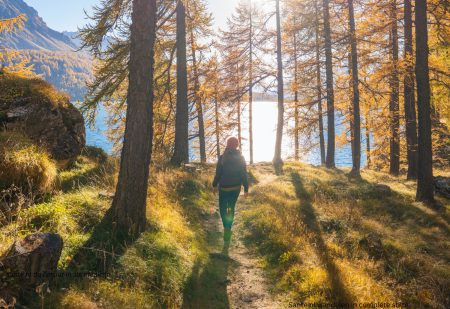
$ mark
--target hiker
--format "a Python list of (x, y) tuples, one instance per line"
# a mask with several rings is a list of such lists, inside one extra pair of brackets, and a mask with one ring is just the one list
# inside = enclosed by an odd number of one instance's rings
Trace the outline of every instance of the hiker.
[(216, 168), (216, 174), (213, 183), (213, 187), (219, 189), (219, 205), (220, 213), (224, 228), (224, 240), (230, 240), (231, 234), (231, 228), (234, 220), (235, 206), (241, 190), (241, 186), (244, 186), (245, 197), (247, 197), (249, 188), (248, 181), (248, 177), (246, 167), (246, 163), (239, 149), (239, 143), (238, 139), (234, 137), (227, 138), (226, 148), (223, 154), (219, 157)]

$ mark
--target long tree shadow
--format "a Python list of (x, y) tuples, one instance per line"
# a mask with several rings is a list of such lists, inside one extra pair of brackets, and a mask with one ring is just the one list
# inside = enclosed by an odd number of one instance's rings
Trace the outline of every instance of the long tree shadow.
[[(123, 231), (116, 229), (112, 219), (112, 207), (105, 214), (101, 221), (94, 227), (90, 237), (75, 251), (68, 265), (61, 272), (63, 276), (58, 276), (54, 283), (57, 289), (67, 288), (74, 284), (82, 284), (90, 280), (90, 278), (107, 278), (112, 280), (119, 279), (115, 270), (115, 264), (120, 257), (125, 254), (128, 247), (133, 244), (136, 240), (131, 238)], [(50, 302), (58, 302), (58, 299), (49, 299)], [(56, 298), (64, 296), (61, 293)]]
[[(205, 265), (199, 260), (194, 264), (190, 278), (189, 278), (183, 293), (183, 301), (182, 308), (196, 309), (199, 308), (209, 308), (226, 309), (230, 308), (230, 305), (227, 292), (227, 286), (229, 282), (228, 277), (229, 267), (234, 261), (228, 255), (230, 242), (224, 242), (222, 252), (218, 253), (210, 253), (208, 263)], [(216, 232), (217, 236), (220, 234)]]
[(299, 209), (311, 238), (310, 241), (315, 247), (321, 262), (324, 265), (329, 277), (331, 286), (331, 296), (333, 301), (345, 303), (353, 303), (353, 297), (347, 289), (342, 281), (340, 273), (328, 251), (327, 245), (324, 242), (314, 209), (311, 203), (311, 197), (304, 186), (300, 175), (296, 172), (292, 172), (291, 177), (292, 182), (295, 188), (296, 195), (300, 202)]

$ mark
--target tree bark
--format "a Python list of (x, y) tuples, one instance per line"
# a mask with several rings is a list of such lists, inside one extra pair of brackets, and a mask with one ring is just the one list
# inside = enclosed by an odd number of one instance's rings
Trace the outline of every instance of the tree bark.
[(325, 45), (326, 71), (327, 97), (327, 124), (328, 138), (327, 143), (326, 166), (328, 168), (335, 168), (335, 130), (334, 107), (334, 94), (333, 75), (332, 54), (331, 31), (330, 27), (329, 4), (329, 0), (323, 0), (324, 37)]
[(276, 137), (275, 150), (273, 161), (274, 168), (277, 175), (282, 173), (283, 162), (281, 157), (282, 145), (283, 130), (284, 122), (284, 93), (283, 70), (282, 56), (281, 27), (280, 0), (276, 0), (276, 16), (277, 38), (277, 71), (278, 93), (278, 113)]
[(318, 111), (319, 133), (320, 153), (321, 161), (321, 165), (325, 165), (326, 159), (326, 154), (324, 134), (323, 116), (322, 99), (322, 86), (321, 75), (320, 52), (320, 39), (319, 16), (318, 1), (316, 0), (314, 4), (315, 4), (315, 13), (316, 11), (315, 18), (316, 18), (315, 23), (315, 33), (316, 55), (316, 73), (317, 89)]
[(294, 158), (297, 162), (299, 159), (299, 108), (299, 104), (298, 77), (298, 70), (297, 47), (297, 33), (294, 29), (293, 45), (294, 43), (294, 82), (295, 86), (294, 97), (294, 127), (295, 125), (294, 134)]
[(188, 100), (187, 66), (186, 51), (186, 10), (182, 0), (178, 0), (176, 10), (176, 45), (177, 49), (176, 53), (177, 59), (177, 91), (175, 129), (175, 138), (174, 153), (171, 162), (174, 165), (178, 166), (184, 163), (189, 163), (188, 130), (189, 121)]
[(405, 119), (406, 129), (407, 151), (408, 168), (407, 179), (417, 179), (417, 164), (418, 166), (417, 157), (417, 128), (416, 115), (414, 85), (413, 49), (413, 39), (412, 30), (413, 26), (412, 19), (412, 15), (411, 0), (404, 0), (404, 20), (405, 52), (406, 70), (404, 78), (404, 99)]
[(205, 133), (205, 129), (203, 111), (203, 107), (199, 93), (200, 88), (199, 75), (197, 64), (196, 53), (195, 40), (193, 30), (192, 28), (190, 32), (191, 39), (191, 43), (192, 61), (193, 68), (192, 66), (194, 77), (194, 98), (195, 104), (197, 111), (198, 129), (200, 152), (200, 161), (205, 164), (206, 161), (206, 150)]
[(352, 123), (353, 125), (352, 130), (353, 134), (352, 139), (352, 167), (351, 174), (355, 176), (360, 176), (361, 147), (360, 114), (360, 104), (358, 66), (358, 60), (356, 36), (356, 30), (354, 14), (353, 0), (348, 0), (349, 20), (350, 35), (351, 55), (352, 91), (353, 103), (352, 110), (353, 118)]
[(368, 110), (365, 116), (365, 126), (366, 144), (366, 150), (367, 164), (367, 168), (370, 168), (371, 166), (371, 154), (370, 135), (370, 114)]
[(221, 158), (220, 157), (220, 140), (219, 123), (219, 119), (218, 94), (216, 89), (215, 91), (214, 105), (215, 109), (215, 129), (216, 143), (216, 147), (217, 159)]
[(151, 159), (153, 132), (153, 96), (154, 48), (156, 32), (156, 0), (133, 0), (133, 6), (131, 32), (131, 42), (129, 66), (129, 81), (125, 129), (119, 174), (115, 197), (112, 204), (113, 220), (116, 224), (116, 228), (131, 237), (136, 238), (146, 227), (146, 206), (149, 171), (149, 166)]
[(238, 140), (240, 149), (242, 149), (242, 135), (241, 114), (242, 110), (241, 103), (241, 94), (240, 96), (241, 90), (241, 77), (239, 63), (236, 63), (236, 72), (235, 70), (236, 78), (236, 87), (237, 85), (236, 92), (236, 101), (237, 109), (236, 116), (237, 126)]
[(434, 202), (433, 170), (432, 165), (432, 148), (431, 125), (430, 89), (428, 55), (429, 53), (428, 41), (427, 20), (427, 0), (415, 0), (416, 46), (416, 62), (415, 69), (417, 85), (418, 103), (418, 175), (416, 200), (430, 203)]
[(242, 150), (242, 131), (241, 114), (241, 103), (240, 98), (238, 98), (237, 105), (237, 118), (238, 132), (238, 136), (239, 146)]
[(390, 16), (391, 28), (391, 34), (390, 32), (391, 42), (392, 72), (390, 79), (390, 86), (391, 90), (389, 107), (390, 115), (390, 174), (398, 177), (400, 166), (400, 157), (399, 124), (399, 86), (398, 63), (398, 37), (397, 14), (396, 0), (391, 0)]

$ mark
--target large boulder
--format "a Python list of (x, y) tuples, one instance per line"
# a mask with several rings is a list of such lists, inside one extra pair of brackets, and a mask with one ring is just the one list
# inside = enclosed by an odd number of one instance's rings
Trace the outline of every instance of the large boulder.
[(28, 235), (23, 239), (15, 241), (9, 249), (0, 259), (0, 274), (10, 283), (11, 287), (17, 284), (22, 287), (34, 287), (39, 284), (50, 281), (56, 276), (58, 262), (60, 258), (63, 246), (63, 240), (58, 234), (46, 233), (37, 233)]
[(46, 147), (48, 151), (55, 160), (69, 160), (79, 155), (84, 146), (86, 141), (84, 120), (82, 114), (71, 104), (67, 95), (59, 92), (52, 86), (43, 80), (36, 78), (30, 79), (0, 72), (0, 129), (21, 132), (38, 144)]

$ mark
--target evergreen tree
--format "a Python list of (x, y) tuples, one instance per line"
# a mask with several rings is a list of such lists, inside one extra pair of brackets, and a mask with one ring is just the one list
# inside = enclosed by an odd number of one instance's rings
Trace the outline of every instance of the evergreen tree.
[(175, 126), (175, 139), (174, 152), (171, 160), (171, 164), (178, 165), (189, 162), (189, 146), (188, 142), (189, 132), (189, 112), (188, 93), (187, 70), (186, 39), (186, 9), (183, 0), (178, 0), (176, 10), (176, 37), (177, 81), (176, 117)]
[(327, 143), (326, 166), (329, 168), (335, 168), (335, 136), (334, 101), (333, 69), (332, 56), (331, 27), (330, 25), (329, 0), (323, 0), (323, 10), (324, 34), (323, 34), (325, 43), (326, 77), (327, 108), (327, 135), (328, 133)]
[(389, 104), (390, 118), (390, 174), (398, 177), (400, 166), (400, 137), (399, 132), (400, 126), (399, 103), (399, 83), (398, 60), (398, 37), (397, 14), (397, 0), (391, 0), (390, 7), (390, 23), (391, 55), (392, 67), (390, 79), (390, 99)]
[(418, 103), (418, 168), (417, 191), (416, 196), (417, 200), (430, 203), (434, 201), (433, 168), (432, 164), (433, 160), (432, 156), (431, 123), (430, 91), (429, 70), (428, 56), (429, 52), (428, 42), (427, 15), (427, 0), (415, 0), (416, 48), (416, 62), (415, 69), (417, 85)]
[(126, 123), (117, 187), (112, 206), (113, 212), (113, 218), (117, 228), (132, 237), (137, 237), (146, 227), (146, 207), (149, 171), (151, 158), (153, 131), (153, 83), (154, 47), (156, 35), (156, 0), (133, 0), (133, 8), (130, 38), (129, 84), (127, 100)]
[(355, 20), (354, 13), (353, 0), (348, 0), (349, 21), (350, 41), (351, 52), (350, 57), (351, 62), (352, 86), (352, 100), (353, 98), (352, 106), (353, 120), (352, 122), (353, 126), (351, 127), (352, 137), (351, 141), (352, 145), (352, 167), (351, 174), (355, 176), (360, 176), (361, 146), (360, 113), (359, 99), (360, 101), (359, 89), (358, 57)]
[(278, 100), (278, 110), (277, 125), (275, 147), (275, 152), (273, 160), (273, 164), (276, 172), (278, 174), (282, 173), (283, 162), (281, 157), (282, 145), (283, 130), (284, 122), (284, 91), (283, 72), (282, 49), (281, 23), (280, 0), (276, 0), (276, 34), (277, 38), (276, 42), (277, 50), (276, 49), (277, 59), (277, 78)]
[(414, 79), (413, 43), (413, 38), (412, 31), (413, 27), (412, 16), (412, 9), (411, 0), (404, 0), (404, 59), (405, 63), (404, 88), (404, 99), (405, 121), (406, 131), (407, 153), (408, 166), (407, 179), (417, 179), (417, 168), (418, 164), (417, 159), (417, 129), (414, 84), (415, 86)]

